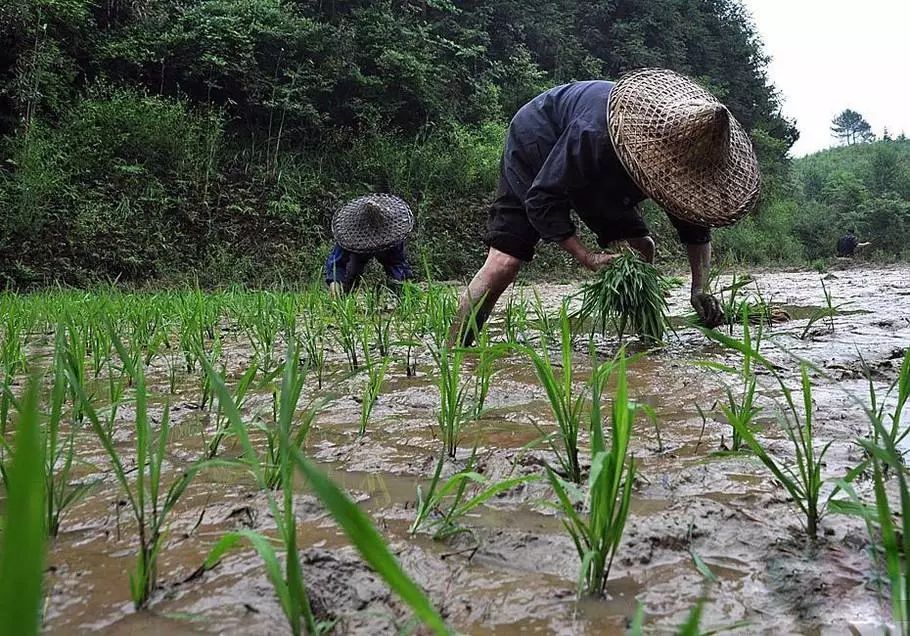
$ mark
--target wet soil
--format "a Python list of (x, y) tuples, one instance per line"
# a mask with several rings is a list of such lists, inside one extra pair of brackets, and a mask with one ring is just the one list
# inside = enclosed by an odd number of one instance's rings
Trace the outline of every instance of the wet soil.
[[(357, 438), (361, 379), (330, 382), (324, 392), (334, 397), (318, 418), (306, 450), (367, 509), (404, 566), (458, 631), (475, 634), (622, 634), (639, 602), (654, 633), (672, 632), (703, 594), (707, 598), (701, 627), (708, 630), (744, 623), (741, 633), (875, 633), (885, 616), (862, 522), (826, 515), (817, 544), (806, 543), (800, 520), (782, 488), (752, 455), (718, 453), (729, 443), (730, 429), (712, 409), (728, 387), (737, 392), (737, 378), (693, 364), (697, 359), (735, 364), (736, 360), (693, 329), (681, 328), (670, 347), (634, 362), (629, 372), (633, 397), (656, 411), (661, 439), (646, 418), (639, 418), (632, 450), (639, 465), (631, 517), (609, 581), (607, 599), (576, 601), (575, 588), (580, 560), (556, 515), (540, 502), (550, 496), (544, 483), (530, 483), (508, 492), (465, 521), (472, 532), (442, 543), (407, 533), (414, 515), (415, 487), (431, 477), (440, 444), (434, 433), (437, 399), (431, 358), (419, 358), (416, 377), (407, 378), (402, 363), (391, 368), (365, 438)], [(133, 565), (135, 539), (114, 480), (99, 449), (87, 441), (79, 447), (86, 477), (101, 479), (88, 497), (68, 512), (49, 555), (45, 628), (51, 633), (157, 634), (206, 633), (281, 634), (288, 628), (258, 555), (250, 549), (233, 550), (213, 571), (193, 576), (218, 538), (231, 529), (275, 530), (266, 501), (245, 474), (228, 470), (206, 471), (192, 484), (171, 524), (159, 567), (161, 584), (148, 611), (132, 611), (127, 576)], [(818, 322), (800, 339), (812, 309), (825, 304), (819, 274), (801, 271), (756, 274), (763, 296), (776, 306), (789, 307), (793, 320), (766, 330), (764, 350), (796, 389), (800, 357), (812, 362), (818, 438), (832, 444), (824, 471), (828, 477), (841, 476), (861, 458), (854, 441), (869, 432), (860, 404), (868, 398), (861, 356), (881, 391), (894, 379), (910, 335), (910, 268), (848, 269), (828, 274), (825, 282), (836, 303), (851, 303), (832, 323)], [(412, 626), (410, 614), (358, 556), (315, 499), (304, 492), (296, 500), (302, 561), (316, 611), (342, 634), (395, 634)], [(492, 478), (541, 473), (548, 453), (534, 442), (554, 421), (530, 365), (518, 355), (499, 361), (488, 401), (489, 413), (466, 430), (462, 447), (478, 446), (478, 470)], [(200, 429), (214, 426), (208, 413), (197, 409), (199, 381), (188, 377), (171, 401), (174, 429), (166, 482), (200, 453)], [(772, 411), (779, 393), (770, 378), (762, 378), (760, 432), (778, 458), (792, 457), (792, 450)], [(235, 383), (253, 354), (240, 335), (224, 334), (228, 372)], [(552, 310), (578, 286), (541, 284), (535, 288)], [(130, 447), (130, 412), (124, 406), (118, 419), (120, 444)], [(699, 555), (720, 580), (708, 585), (693, 563), (692, 553)], [(691, 314), (683, 289), (669, 299), (674, 315)], [(270, 408), (270, 395), (252, 395), (245, 411)], [(166, 394), (165, 367), (151, 373), (151, 384)], [(591, 366), (581, 352), (575, 359), (580, 384)], [(450, 473), (465, 464), (467, 450), (445, 469)], [(615, 352), (616, 342), (603, 341), (604, 352)]]

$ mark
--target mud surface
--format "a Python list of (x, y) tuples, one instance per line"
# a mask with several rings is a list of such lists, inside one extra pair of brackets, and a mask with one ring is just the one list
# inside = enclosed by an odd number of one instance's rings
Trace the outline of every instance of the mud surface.
[[(622, 633), (640, 601), (651, 629), (664, 634), (683, 622), (701, 595), (707, 595), (702, 628), (716, 629), (744, 622), (743, 633), (874, 633), (884, 614), (869, 556), (866, 530), (861, 522), (833, 515), (825, 517), (817, 546), (805, 543), (800, 520), (781, 488), (751, 455), (718, 453), (729, 441), (729, 428), (710, 408), (737, 378), (692, 364), (697, 360), (737, 362), (694, 329), (681, 329), (671, 347), (637, 361), (629, 371), (634, 399), (655, 409), (661, 438), (645, 418), (639, 418), (633, 449), (639, 466), (632, 513), (604, 601), (575, 601), (579, 559), (558, 518), (540, 503), (550, 495), (545, 485), (536, 482), (507, 492), (466, 522), (473, 532), (442, 543), (407, 533), (414, 514), (415, 486), (431, 477), (439, 447), (434, 428), (437, 397), (432, 360), (424, 354), (417, 362), (417, 377), (407, 378), (401, 363), (391, 368), (365, 439), (357, 438), (361, 378), (330, 383), (325, 392), (334, 397), (318, 418), (306, 450), (367, 509), (405, 567), (458, 631), (475, 634), (512, 633), (595, 634)], [(275, 529), (265, 500), (244, 473), (225, 470), (204, 472), (191, 487), (171, 525), (159, 567), (161, 584), (148, 611), (132, 611), (127, 576), (133, 565), (135, 541), (114, 480), (98, 447), (80, 445), (85, 477), (101, 478), (89, 497), (67, 513), (48, 560), (46, 627), (50, 633), (285, 633), (288, 627), (257, 554), (247, 549), (232, 551), (213, 571), (194, 576), (212, 546), (225, 531), (249, 527), (267, 533)], [(880, 390), (893, 381), (910, 337), (910, 269), (890, 268), (836, 270), (824, 280), (836, 303), (850, 302), (849, 312), (834, 318), (834, 331), (821, 321), (801, 340), (811, 310), (824, 304), (819, 273), (773, 272), (755, 275), (765, 298), (775, 305), (794, 308), (794, 320), (767, 330), (763, 349), (796, 389), (799, 357), (811, 361), (819, 439), (833, 442), (824, 473), (840, 477), (859, 460), (855, 439), (869, 432), (860, 406), (847, 393), (868, 399), (860, 353)], [(314, 498), (302, 493), (297, 501), (301, 555), (315, 610), (341, 634), (396, 634), (412, 625), (409, 613), (360, 559)], [(516, 355), (499, 362), (488, 402), (492, 410), (465, 432), (462, 448), (478, 445), (478, 469), (490, 477), (540, 473), (548, 453), (532, 444), (554, 421), (528, 361)], [(167, 479), (199, 455), (201, 428), (213, 426), (209, 415), (196, 409), (196, 379), (171, 402), (175, 428)], [(776, 422), (772, 406), (779, 393), (770, 378), (763, 382), (761, 432), (778, 458), (792, 457), (792, 449)], [(239, 335), (224, 334), (226, 357), (234, 383), (253, 355)], [(575, 286), (536, 287), (551, 310)], [(721, 581), (709, 586), (693, 564), (692, 553), (699, 555)], [(122, 410), (119, 439), (126, 449), (131, 444), (129, 410)], [(692, 313), (681, 289), (670, 300), (675, 316)], [(269, 395), (251, 397), (245, 410), (270, 408)], [(576, 357), (579, 384), (590, 367), (585, 354)], [(151, 384), (164, 387), (164, 369)], [(446, 471), (464, 466), (465, 453)]]

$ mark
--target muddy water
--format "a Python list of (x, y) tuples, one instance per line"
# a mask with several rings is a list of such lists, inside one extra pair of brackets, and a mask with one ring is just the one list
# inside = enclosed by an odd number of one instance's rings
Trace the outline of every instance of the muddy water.
[[(784, 492), (753, 457), (718, 453), (729, 441), (729, 427), (710, 413), (736, 379), (692, 364), (695, 359), (733, 362), (695, 330), (682, 330), (668, 349), (635, 362), (629, 373), (635, 399), (655, 409), (660, 435), (642, 418), (632, 447), (639, 465), (632, 512), (604, 600), (576, 602), (574, 591), (579, 562), (572, 544), (556, 517), (540, 502), (550, 494), (542, 483), (531, 483), (499, 497), (467, 522), (473, 532), (445, 543), (407, 534), (414, 512), (415, 488), (432, 474), (439, 445), (434, 430), (437, 397), (430, 359), (420, 358), (417, 378), (406, 378), (402, 368), (392, 368), (365, 439), (357, 437), (359, 381), (338, 382), (326, 390), (335, 397), (319, 416), (306, 450), (367, 509), (405, 567), (459, 632), (479, 634), (621, 634), (640, 602), (654, 631), (663, 634), (682, 622), (701, 596), (707, 597), (702, 628), (716, 629), (744, 622), (743, 633), (875, 633), (885, 606), (877, 595), (863, 524), (831, 515), (824, 519), (821, 540), (813, 547), (803, 541), (799, 521)], [(80, 445), (85, 474), (102, 479), (89, 496), (67, 514), (48, 561), (46, 628), (53, 633), (158, 634), (209, 633), (280, 634), (288, 629), (258, 556), (250, 550), (233, 551), (211, 572), (195, 574), (212, 545), (224, 532), (247, 527), (266, 533), (275, 531), (266, 500), (243, 473), (224, 470), (203, 473), (190, 488), (172, 522), (159, 567), (161, 583), (149, 611), (132, 612), (127, 575), (133, 566), (134, 530), (101, 453), (87, 439)], [(850, 313), (836, 317), (833, 332), (820, 322), (801, 340), (809, 311), (796, 312), (792, 322), (772, 328), (763, 348), (796, 387), (798, 365), (792, 356), (809, 359), (824, 372), (813, 372), (819, 438), (833, 443), (824, 472), (839, 477), (860, 457), (853, 440), (868, 432), (860, 407), (846, 392), (866, 395), (859, 354), (866, 360), (880, 389), (892, 381), (910, 337), (910, 269), (837, 270), (824, 281), (837, 303), (848, 301)], [(335, 633), (394, 634), (409, 626), (409, 613), (360, 560), (312, 496), (301, 494), (296, 501), (302, 560), (316, 612), (337, 621)], [(544, 396), (527, 362), (516, 356), (499, 362), (488, 402), (492, 410), (465, 432), (462, 448), (478, 445), (478, 470), (491, 477), (540, 473), (548, 452), (533, 442), (554, 423)], [(214, 424), (196, 408), (199, 381), (190, 379), (171, 400), (175, 428), (167, 479), (199, 455), (201, 430)], [(824, 303), (818, 273), (770, 272), (755, 276), (764, 297), (779, 306), (814, 308)], [(761, 434), (780, 458), (793, 455), (770, 410), (777, 393), (769, 380), (762, 391)], [(252, 353), (240, 340), (225, 345), (235, 377), (249, 362)], [(536, 287), (551, 309), (576, 287), (547, 285)], [(693, 564), (691, 553), (697, 553), (721, 580), (708, 586)], [(123, 408), (118, 438), (125, 449), (131, 444), (129, 410)], [(675, 315), (690, 314), (683, 292), (670, 299)], [(250, 398), (248, 412), (270, 408), (269, 395)], [(584, 354), (575, 359), (580, 383), (590, 370)], [(165, 393), (165, 370), (151, 382)], [(467, 460), (465, 452), (445, 470), (453, 472)]]

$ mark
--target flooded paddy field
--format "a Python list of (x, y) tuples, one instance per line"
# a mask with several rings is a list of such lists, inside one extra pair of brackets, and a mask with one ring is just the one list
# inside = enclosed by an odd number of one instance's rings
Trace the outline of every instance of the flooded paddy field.
[[(368, 513), (401, 564), (455, 631), (476, 634), (624, 634), (639, 604), (644, 611), (646, 633), (673, 633), (703, 597), (702, 630), (736, 628), (742, 633), (877, 633), (889, 618), (890, 604), (871, 556), (869, 534), (863, 520), (831, 513), (822, 517), (817, 542), (807, 542), (801, 519), (787, 492), (751, 452), (730, 453), (731, 430), (719, 406), (742, 386), (734, 372), (742, 358), (690, 327), (679, 327), (664, 349), (633, 359), (627, 372), (631, 397), (655, 416), (638, 415), (630, 448), (637, 464), (629, 519), (602, 600), (576, 598), (580, 561), (543, 474), (555, 458), (541, 436), (554, 430), (553, 410), (526, 354), (516, 349), (496, 358), (483, 410), (462, 429), (456, 459), (443, 462), (443, 476), (465, 469), (474, 447), (473, 469), (487, 481), (538, 475), (498, 494), (459, 521), (464, 531), (442, 541), (410, 529), (415, 518), (418, 484), (426, 490), (440, 457), (438, 372), (431, 329), (389, 327), (387, 366), (364, 433), (360, 434), (368, 370), (351, 373), (339, 319), (310, 328), (305, 306), (293, 305), (299, 330), (319, 330), (323, 355), (321, 387), (312, 368), (306, 372), (300, 405), (319, 404), (303, 450)], [(47, 559), (44, 614), (47, 633), (151, 634), (156, 633), (287, 634), (288, 624), (258, 553), (244, 545), (231, 550), (210, 570), (201, 568), (213, 546), (227, 533), (246, 529), (273, 536), (277, 525), (267, 497), (245, 469), (222, 464), (200, 471), (174, 508), (160, 552), (157, 583), (145, 610), (133, 610), (128, 573), (136, 566), (137, 532), (108, 457), (87, 425), (73, 433), (75, 458), (72, 481), (88, 485), (87, 492), (64, 511)], [(818, 446), (831, 443), (822, 468), (823, 477), (840, 478), (864, 459), (856, 440), (869, 435), (869, 381), (881, 400), (898, 375), (910, 337), (910, 268), (854, 268), (823, 274), (803, 271), (759, 273), (749, 288), (791, 318), (764, 329), (761, 350), (793, 390), (800, 388), (800, 359), (808, 361)], [(410, 611), (362, 559), (301, 478), (293, 501), (300, 558), (314, 613), (340, 634), (393, 634), (417, 629)], [(203, 372), (182, 357), (179, 326), (167, 325), (168, 342), (157, 345), (145, 371), (153, 426), (168, 412), (171, 426), (161, 480), (169, 484), (209, 449), (220, 420), (216, 399), (205, 406)], [(232, 392), (253, 363), (262, 367), (259, 378), (280, 367), (286, 344), (280, 334), (274, 341), (243, 314), (224, 312), (204, 340)], [(516, 340), (540, 350), (541, 311), (552, 317), (577, 286), (545, 284), (512, 289), (492, 317), (489, 334), (494, 342)], [(101, 418), (111, 414), (113, 438), (130, 475), (136, 410), (130, 385), (124, 388), (113, 414), (105, 367), (95, 375), (88, 363), (86, 384)], [(794, 453), (777, 417), (782, 392), (769, 373), (759, 373), (755, 432), (774, 456), (786, 462)], [(266, 424), (250, 427), (253, 444), (262, 449), (269, 437), (261, 430), (273, 419), (275, 382), (253, 380), (240, 405), (244, 420)], [(40, 318), (24, 339), (23, 358), (48, 367), (54, 351), (54, 329)], [(593, 368), (586, 334), (581, 333), (572, 360), (574, 382), (584, 387)], [(669, 298), (673, 316), (691, 314), (684, 288)], [(228, 435), (218, 448), (218, 457), (237, 458), (243, 451), (237, 440)], [(469, 387), (481, 360), (466, 351), (461, 374)], [(830, 319), (813, 319), (826, 304), (821, 279), (839, 311)], [(620, 345), (611, 338), (596, 339), (598, 354), (612, 358)], [(582, 429), (580, 462), (585, 473), (590, 461), (588, 432)], [(859, 495), (870, 493), (870, 480), (861, 475), (854, 484)], [(522, 322), (510, 314), (523, 300), (528, 309)], [(302, 367), (320, 356), (302, 346)], [(718, 580), (708, 581), (695, 562), (704, 562)], [(381, 323), (369, 347), (382, 347)], [(22, 389), (23, 374), (11, 382), (14, 394)], [(414, 308), (409, 315), (417, 321), (425, 310)]]

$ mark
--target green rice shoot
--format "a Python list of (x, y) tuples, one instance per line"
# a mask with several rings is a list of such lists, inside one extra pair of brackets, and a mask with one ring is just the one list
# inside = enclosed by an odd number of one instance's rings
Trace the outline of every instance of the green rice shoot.
[(619, 256), (592, 281), (584, 285), (581, 291), (582, 305), (575, 317), (582, 320), (592, 320), (594, 329), (605, 335), (610, 327), (622, 338), (627, 333), (633, 333), (645, 342), (653, 344), (662, 342), (669, 325), (667, 318), (668, 308), (665, 295), (671, 284), (653, 265), (642, 260), (630, 250)]

